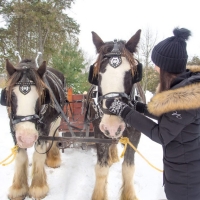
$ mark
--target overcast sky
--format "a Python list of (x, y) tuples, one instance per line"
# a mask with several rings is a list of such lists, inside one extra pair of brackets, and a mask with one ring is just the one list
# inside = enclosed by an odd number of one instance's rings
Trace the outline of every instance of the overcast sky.
[(93, 46), (91, 31), (95, 32), (105, 41), (110, 41), (115, 39), (121, 39), (128, 40), (138, 29), (142, 29), (143, 33), (144, 33), (146, 29), (150, 29), (154, 34), (158, 33), (157, 42), (173, 35), (173, 30), (175, 27), (186, 28), (192, 32), (192, 37), (188, 40), (187, 45), (188, 54), (190, 57), (195, 55), (200, 57), (200, 7), (200, 0), (122, 0), (76, 0), (70, 11), (70, 16), (74, 18), (80, 26), (80, 47), (90, 56), (94, 57), (95, 53), (94, 44)]

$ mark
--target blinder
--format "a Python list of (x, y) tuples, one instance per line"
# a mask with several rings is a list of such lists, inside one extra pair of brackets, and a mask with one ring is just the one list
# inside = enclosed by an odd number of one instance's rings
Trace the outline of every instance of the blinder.
[(7, 106), (7, 101), (6, 88), (4, 88), (3, 90), (2, 88), (1, 95), (0, 104), (3, 106)]
[[(0, 101), (1, 99), (0, 104), (3, 106), (11, 107), (10, 106), (7, 102), (7, 92), (5, 87), (3, 90), (2, 88), (1, 95)], [(50, 97), (49, 90), (45, 88), (43, 92), (44, 92), (44, 97), (45, 95), (44, 102), (41, 103), (44, 104), (49, 104), (50, 102)], [(21, 90), (20, 91), (21, 93)]]
[[(132, 84), (136, 83), (141, 81), (142, 79), (143, 68), (142, 63), (141, 63), (138, 61), (137, 69), (135, 73), (132, 77)], [(88, 78), (89, 83), (93, 84), (94, 85), (98, 86), (98, 75), (94, 76), (93, 74), (94, 68), (95, 67), (94, 64), (90, 66)]]

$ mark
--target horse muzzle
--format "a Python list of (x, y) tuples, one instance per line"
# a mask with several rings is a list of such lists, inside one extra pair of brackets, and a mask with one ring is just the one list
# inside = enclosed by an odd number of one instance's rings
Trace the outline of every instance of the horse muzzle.
[(34, 123), (28, 122), (22, 122), (24, 123), (19, 123), (15, 125), (15, 129), (17, 144), (18, 144), (20, 148), (28, 148), (32, 147), (37, 140), (38, 138), (38, 132), (35, 128), (35, 127)]
[(23, 137), (25, 136), (19, 136), (19, 135), (15, 138), (17, 139), (17, 143), (20, 148), (29, 148), (33, 146), (36, 141), (37, 141), (38, 137), (37, 135), (29, 136)]
[(104, 115), (99, 126), (100, 129), (106, 137), (112, 138), (112, 139), (116, 138), (120, 138), (122, 136), (123, 132), (124, 131), (126, 126), (124, 122), (117, 116), (112, 115), (108, 115), (104, 114)]

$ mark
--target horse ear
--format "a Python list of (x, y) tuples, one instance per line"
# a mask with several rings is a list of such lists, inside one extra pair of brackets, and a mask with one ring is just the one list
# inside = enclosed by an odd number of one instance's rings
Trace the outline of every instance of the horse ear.
[(6, 70), (9, 76), (13, 76), (12, 75), (16, 70), (12, 64), (10, 63), (8, 59), (6, 59)]
[(140, 29), (134, 34), (136, 35), (133, 35), (125, 45), (126, 48), (132, 53), (136, 52), (137, 44), (139, 43), (141, 31)]
[(43, 62), (40, 66), (37, 71), (40, 77), (42, 78), (43, 76), (46, 71), (46, 61), (43, 61)]
[(96, 48), (98, 54), (100, 51), (101, 46), (105, 44), (101, 38), (94, 32), (92, 30), (92, 36), (93, 42)]

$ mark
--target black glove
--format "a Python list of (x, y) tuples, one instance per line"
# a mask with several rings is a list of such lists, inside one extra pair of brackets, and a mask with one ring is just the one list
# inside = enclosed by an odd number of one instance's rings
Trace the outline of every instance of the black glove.
[(131, 103), (133, 104), (134, 110), (138, 111), (139, 112), (144, 114), (144, 113), (146, 109), (146, 104), (140, 102), (135, 100), (134, 99)]
[(131, 108), (125, 103), (124, 103), (118, 99), (107, 99), (105, 103), (106, 107), (108, 108), (110, 112), (116, 115), (118, 115), (122, 117), (122, 118), (126, 118), (125, 117), (131, 110)]

